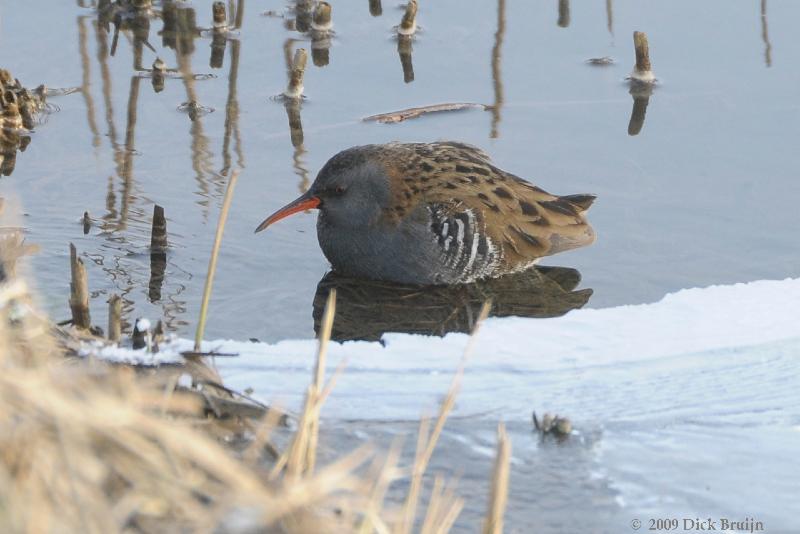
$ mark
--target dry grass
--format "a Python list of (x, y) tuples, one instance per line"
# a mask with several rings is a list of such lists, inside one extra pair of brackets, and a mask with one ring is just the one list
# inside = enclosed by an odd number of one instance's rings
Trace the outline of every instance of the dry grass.
[[(390, 484), (408, 473), (398, 465), (401, 447), (398, 443), (382, 456), (368, 447), (359, 448), (330, 465), (318, 468), (316, 457), (320, 411), (340, 370), (325, 384), (325, 353), (335, 311), (335, 291), (328, 301), (315, 369), (298, 426), (288, 447), (271, 466), (264, 459), (263, 448), (276, 422), (273, 411), (254, 430), (249, 448), (237, 454), (203, 430), (198, 399), (163, 389), (163, 382), (151, 381), (126, 368), (66, 359), (53, 337), (51, 323), (38, 312), (23, 280), (7, 276), (24, 246), (18, 235), (0, 234), (0, 481), (0, 532), (340, 532), (411, 532), (417, 524), (422, 533), (447, 532), (465, 503), (455, 494), (455, 486), (437, 477), (423, 516), (419, 511), (419, 496), (428, 462), (459, 388), (461, 369), (456, 375), (431, 432), (429, 419), (422, 420), (408, 496), (400, 507), (384, 501)], [(493, 503), (505, 494), (507, 479), (507, 447), (504, 476), (501, 469), (492, 491)], [(495, 517), (502, 508), (493, 504), (490, 513), (494, 525), (502, 524)]]
[(503, 516), (506, 508), (510, 467), (511, 444), (506, 432), (504, 424), (500, 423), (497, 431), (498, 437), (497, 454), (495, 460), (488, 507), (482, 530), (483, 534), (498, 534), (503, 532)]

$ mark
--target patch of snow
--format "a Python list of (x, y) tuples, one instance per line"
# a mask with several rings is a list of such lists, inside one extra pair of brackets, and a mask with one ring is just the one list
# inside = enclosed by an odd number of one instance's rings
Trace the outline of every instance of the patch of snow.
[(139, 318), (136, 322), (135, 327), (141, 332), (145, 332), (150, 330), (151, 324), (148, 318)]
[(183, 339), (163, 344), (163, 350), (157, 353), (148, 353), (145, 349), (137, 350), (128, 347), (108, 346), (95, 342), (84, 344), (80, 352), (81, 356), (86, 357), (90, 356), (114, 363), (122, 363), (145, 366), (153, 366), (182, 364), (184, 360), (180, 354), (180, 350), (186, 350)]
[[(468, 363), (456, 411), (471, 413), (499, 412), (529, 418), (531, 408), (559, 410), (572, 416), (597, 414), (601, 409), (619, 418), (635, 418), (652, 410), (681, 411), (681, 398), (696, 398), (684, 390), (692, 386), (705, 402), (720, 407), (756, 376), (754, 387), (774, 387), (783, 392), (785, 373), (800, 372), (800, 360), (790, 358), (800, 347), (800, 335), (795, 318), (800, 317), (800, 278), (779, 281), (761, 281), (678, 291), (655, 303), (600, 309), (580, 309), (558, 318), (489, 318), (481, 329)], [(328, 351), (327, 377), (344, 358), (348, 361), (324, 410), (327, 417), (380, 419), (391, 418), (415, 419), (424, 411), (432, 411), (444, 393), (469, 341), (466, 334), (450, 334), (442, 338), (403, 334), (385, 334), (385, 346), (372, 342), (332, 343)], [(277, 401), (291, 410), (299, 407), (312, 373), (317, 346), (315, 340), (287, 340), (272, 344), (220, 340), (203, 343), (203, 350), (239, 353), (237, 358), (218, 358), (216, 363), (228, 387), (240, 390), (251, 387), (262, 401)], [(161, 353), (150, 357), (170, 362), (180, 360), (179, 351), (193, 348), (190, 340), (176, 340), (161, 346)], [(106, 348), (98, 355), (119, 361), (146, 357), (139, 351)], [(730, 373), (737, 365), (745, 370)], [(785, 417), (779, 410), (774, 417)], [(777, 348), (763, 347), (777, 343)]]

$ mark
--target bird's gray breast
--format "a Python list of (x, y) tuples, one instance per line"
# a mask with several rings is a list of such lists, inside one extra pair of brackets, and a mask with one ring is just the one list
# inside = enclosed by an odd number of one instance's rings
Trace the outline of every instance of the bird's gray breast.
[(500, 259), (499, 252), (485, 232), (483, 222), (479, 214), (470, 209), (453, 212), (442, 205), (421, 205), (397, 224), (389, 223), (338, 228), (321, 211), (317, 226), (319, 242), (324, 254), (336, 271), (352, 276), (414, 284), (452, 284), (468, 282), (492, 275)]

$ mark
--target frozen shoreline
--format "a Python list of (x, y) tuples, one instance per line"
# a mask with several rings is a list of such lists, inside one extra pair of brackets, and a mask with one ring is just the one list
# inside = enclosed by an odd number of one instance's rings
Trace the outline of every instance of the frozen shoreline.
[[(459, 408), (470, 414), (519, 403), (507, 395), (528, 383), (534, 384), (558, 377), (562, 379), (603, 368), (636, 378), (638, 366), (659, 367), (665, 373), (675, 372), (710, 354), (709, 366), (719, 357), (738, 359), (760, 358), (757, 347), (780, 342), (800, 348), (800, 334), (795, 323), (800, 314), (800, 278), (681, 290), (651, 304), (571, 311), (566, 316), (544, 319), (514, 318), (490, 318), (480, 331), (467, 367)], [(328, 374), (346, 357), (347, 365), (326, 407), (327, 417), (398, 418), (416, 419), (423, 410), (432, 408), (445, 389), (463, 354), (469, 336), (452, 333), (442, 338), (390, 333), (384, 337), (384, 345), (372, 342), (332, 343), (329, 348)], [(292, 410), (297, 407), (310, 377), (316, 350), (316, 340), (286, 340), (273, 344), (220, 340), (204, 342), (203, 349), (238, 353), (239, 357), (215, 359), (226, 384), (235, 389), (253, 388), (258, 399), (281, 402)], [(137, 350), (105, 349), (100, 356), (108, 359), (146, 363), (150, 357)], [(192, 348), (190, 340), (180, 339), (165, 345), (154, 361), (179, 361), (178, 351)], [(671, 364), (665, 360), (680, 357)]]
[[(786, 279), (678, 291), (653, 304), (573, 311), (563, 317), (544, 319), (511, 318), (489, 319), (479, 332), (442, 445), (447, 451), (438, 469), (453, 470), (452, 457), (469, 458), (472, 482), (465, 484), (466, 491), (480, 492), (482, 476), (489, 469), (496, 421), (508, 421), (514, 444), (509, 522), (529, 522), (532, 508), (545, 517), (555, 517), (536, 503), (556, 502), (575, 511), (578, 523), (589, 521), (601, 531), (616, 531), (634, 517), (733, 517), (742, 512), (765, 522), (769, 531), (785, 531), (796, 522), (794, 490), (797, 478), (795, 452), (800, 441), (800, 394), (796, 378), (800, 373), (800, 336), (795, 319), (800, 316), (800, 279)], [(323, 427), (333, 448), (354, 443), (348, 433), (354, 431), (361, 441), (408, 432), (422, 414), (434, 413), (462, 357), (469, 336), (454, 333), (442, 338), (394, 334), (385, 336), (385, 346), (364, 341), (329, 345), (327, 376), (346, 357), (347, 363), (322, 411)], [(241, 391), (251, 387), (257, 399), (297, 411), (311, 376), (317, 347), (315, 340), (289, 340), (273, 344), (221, 340), (205, 342), (203, 349), (239, 353), (238, 357), (215, 359), (226, 386)], [(576, 430), (566, 448), (540, 443), (530, 429), (531, 410), (557, 412), (570, 417)], [(164, 360), (180, 360), (179, 351), (192, 348), (191, 340), (176, 340), (155, 357)], [(146, 361), (151, 356), (122, 349), (106, 350), (109, 359)]]

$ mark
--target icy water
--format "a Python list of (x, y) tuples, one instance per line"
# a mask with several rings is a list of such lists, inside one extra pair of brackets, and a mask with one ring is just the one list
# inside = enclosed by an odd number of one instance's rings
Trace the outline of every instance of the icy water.
[[(30, 262), (45, 306), (55, 319), (68, 316), (68, 242), (75, 243), (88, 266), (94, 321), (103, 324), (108, 294), (124, 294), (127, 317), (165, 317), (170, 330), (187, 337), (195, 323), (222, 196), (232, 168), (241, 169), (219, 262), (206, 337), (271, 341), (312, 337), (314, 296), (328, 266), (317, 245), (314, 215), (295, 216), (256, 236), (251, 232), (264, 216), (298, 195), (328, 158), (343, 148), (362, 143), (456, 139), (484, 147), (498, 165), (556, 194), (592, 192), (599, 197), (589, 216), (599, 235), (594, 246), (548, 259), (546, 264), (580, 272), (581, 284), (558, 284), (567, 293), (591, 289), (588, 308), (648, 303), (683, 288), (800, 276), (797, 245), (800, 117), (800, 43), (794, 36), (800, 5), (794, 2), (600, 2), (448, 1), (422, 2), (418, 19), (422, 29), (408, 55), (390, 35), (403, 14), (397, 3), (357, 1), (333, 2), (334, 36), (328, 51), (296, 30), (295, 13), (282, 2), (233, 2), (227, 6), (242, 26), (224, 43), (203, 33), (165, 34), (159, 17), (135, 31), (99, 26), (90, 1), (1, 2), (0, 62), (27, 86), (82, 87), (83, 91), (50, 100), (60, 109), (39, 126), (10, 176), (0, 178), (0, 198), (18, 201), (29, 240), (42, 248)], [(509, 530), (629, 532), (633, 518), (719, 515), (763, 516), (770, 532), (798, 531), (796, 498), (798, 423), (796, 387), (775, 386), (798, 373), (796, 343), (643, 364), (623, 359), (602, 371), (586, 366), (572, 374), (544, 370), (527, 378), (543, 392), (530, 407), (569, 412), (582, 432), (565, 444), (537, 441), (521, 408), (506, 414), (516, 450), (509, 515)], [(449, 424), (438, 466), (452, 470), (451, 458), (459, 458), (462, 493), (471, 498), (458, 528), (469, 532), (482, 512), (495, 422), (509, 404), (503, 396), (504, 375), (486, 371), (482, 387), (498, 393), (496, 413)], [(647, 31), (658, 85), (650, 96), (643, 125), (630, 126), (634, 100), (623, 80), (633, 64), (631, 32)], [(313, 51), (306, 74), (306, 98), (300, 112), (303, 134), (291, 133), (285, 105), (271, 98), (285, 89), (287, 60), (298, 46)], [(407, 397), (402, 422), (343, 423), (332, 430), (335, 449), (366, 438), (388, 441), (397, 432), (410, 432), (418, 406)], [(467, 110), (388, 125), (361, 122), (368, 115), (441, 102), (475, 102), (493, 105), (495, 111)], [(156, 202), (166, 209), (171, 247), (162, 282), (153, 276), (149, 246), (150, 215)], [(178, 3), (181, 21), (211, 26), (211, 2)], [(169, 74), (160, 93), (139, 68), (148, 68), (158, 56), (179, 73)], [(215, 110), (192, 121), (179, 107), (191, 99)], [(587, 58), (613, 56), (613, 66), (591, 66)], [(86, 235), (79, 219), (86, 210), (94, 221)], [(556, 307), (563, 312), (574, 307), (574, 295)]]
[[(800, 9), (794, 2), (769, 2), (763, 19), (758, 2), (612, 2), (572, 3), (567, 16), (557, 2), (506, 2), (499, 36), (497, 2), (424, 2), (418, 18), (423, 30), (412, 46), (413, 81), (407, 83), (391, 29), (403, 15), (395, 2), (383, 1), (381, 16), (371, 16), (367, 0), (335, 3), (333, 16), (336, 32), (324, 67), (309, 59), (302, 110), (303, 144), (293, 147), (285, 107), (270, 98), (286, 88), (286, 58), (296, 47), (312, 48), (305, 35), (284, 28), (294, 16), (282, 2), (245, 2), (238, 39), (227, 41), (220, 68), (211, 68), (212, 39), (186, 37), (179, 54), (164, 45), (161, 20), (151, 20), (148, 40), (157, 53), (142, 45), (142, 66), (149, 68), (158, 54), (170, 67), (217, 77), (190, 83), (169, 78), (160, 94), (134, 72), (134, 32), (122, 31), (112, 58), (114, 27), (98, 28), (93, 10), (68, 2), (3, 4), (0, 63), (27, 85), (85, 86), (87, 91), (51, 100), (62, 109), (36, 131), (27, 152), (19, 154), (14, 175), (0, 179), (0, 194), (20, 198), (30, 239), (43, 248), (33, 263), (48, 308), (57, 318), (66, 315), (68, 241), (89, 257), (94, 316), (102, 317), (109, 292), (124, 292), (130, 316), (167, 317), (171, 328), (186, 334), (197, 312), (220, 203), (230, 168), (242, 168), (220, 258), (208, 328), (209, 336), (271, 340), (312, 336), (312, 300), (327, 265), (316, 243), (314, 215), (296, 216), (257, 236), (251, 232), (264, 216), (298, 195), (330, 156), (348, 146), (373, 142), (460, 139), (485, 148), (500, 166), (559, 194), (590, 192), (599, 195), (590, 217), (600, 237), (593, 247), (547, 259), (547, 264), (579, 269), (584, 287), (593, 289), (592, 307), (655, 301), (678, 288), (800, 275), (795, 236), (800, 214), (794, 207), (800, 190), (796, 144), (800, 130), (798, 44), (791, 26)], [(661, 82), (651, 97), (640, 134), (627, 134), (634, 101), (623, 81), (633, 65), (632, 29), (649, 33), (654, 69)], [(159, 300), (150, 296), (149, 223), (154, 202), (165, 206), (172, 246)], [(361, 117), (420, 105), (458, 101), (500, 104), (497, 114), (475, 110), (432, 116), (393, 125), (360, 122)], [(216, 110), (194, 122), (177, 108), (191, 97)], [(211, 26), (210, 1), (179, 5), (195, 11), (196, 26)], [(617, 62), (608, 68), (586, 65), (586, 58), (612, 56)], [(79, 220), (87, 210), (96, 223), (86, 236)], [(284, 18), (261, 15), (271, 9)]]

